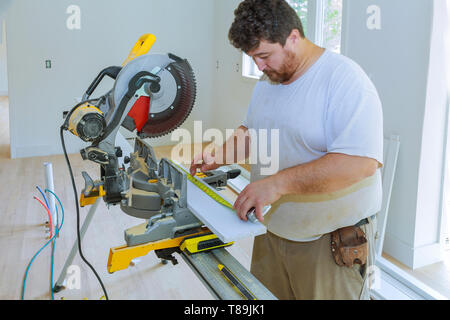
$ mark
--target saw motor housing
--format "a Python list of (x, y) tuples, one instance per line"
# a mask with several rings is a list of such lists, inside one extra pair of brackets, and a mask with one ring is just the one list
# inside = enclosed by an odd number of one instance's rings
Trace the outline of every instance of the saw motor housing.
[(76, 109), (72, 114), (69, 120), (69, 126), (68, 130), (73, 134), (77, 136), (81, 139), (86, 142), (92, 142), (100, 138), (104, 132), (106, 128), (106, 122), (103, 114), (98, 108), (94, 106), (89, 104), (85, 104)]

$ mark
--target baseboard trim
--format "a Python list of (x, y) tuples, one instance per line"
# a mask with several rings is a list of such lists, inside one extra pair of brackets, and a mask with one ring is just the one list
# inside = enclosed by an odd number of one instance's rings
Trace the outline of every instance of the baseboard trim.
[(386, 233), (384, 242), (383, 251), (387, 254), (413, 270), (429, 265), (439, 262), (443, 260), (441, 246), (439, 243), (434, 243), (414, 248), (409, 246), (399, 239), (394, 236), (390, 234)]
[(414, 253), (413, 270), (419, 268), (439, 262), (443, 260), (441, 245), (438, 243), (435, 243), (423, 246), (414, 249)]
[(384, 241), (383, 246), (383, 251), (390, 256), (394, 257), (396, 260), (409, 267), (409, 268), (413, 268), (414, 260), (414, 252), (413, 248), (408, 245), (401, 240), (391, 234), (386, 232)]

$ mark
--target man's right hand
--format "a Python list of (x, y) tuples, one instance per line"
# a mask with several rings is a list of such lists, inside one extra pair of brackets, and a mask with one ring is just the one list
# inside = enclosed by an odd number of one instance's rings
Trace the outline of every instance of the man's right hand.
[(196, 173), (198, 168), (202, 172), (204, 172), (214, 170), (220, 167), (221, 166), (216, 163), (215, 157), (209, 152), (204, 152), (199, 154), (194, 157), (190, 167), (190, 173), (193, 177)]

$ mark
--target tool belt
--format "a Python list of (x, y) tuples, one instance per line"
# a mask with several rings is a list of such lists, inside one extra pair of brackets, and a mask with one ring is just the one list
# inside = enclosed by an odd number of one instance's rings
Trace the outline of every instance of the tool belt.
[(364, 219), (357, 224), (358, 225), (341, 228), (331, 233), (331, 249), (335, 262), (340, 266), (345, 266), (351, 268), (355, 264), (365, 265), (368, 257), (368, 242), (365, 235), (360, 226), (369, 223), (368, 219)]

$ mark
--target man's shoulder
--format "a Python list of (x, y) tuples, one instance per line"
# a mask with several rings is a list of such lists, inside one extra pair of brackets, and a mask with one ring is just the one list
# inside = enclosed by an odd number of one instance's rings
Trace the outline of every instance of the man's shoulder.
[(341, 75), (350, 74), (354, 76), (357, 75), (366, 76), (366, 73), (358, 63), (352, 59), (344, 55), (337, 53), (333, 52), (329, 52), (329, 56), (327, 60), (327, 67), (331, 69), (331, 71), (337, 75)]
[(330, 82), (335, 85), (335, 89), (349, 87), (373, 90), (374, 89), (374, 85), (368, 75), (365, 71), (357, 62), (350, 58), (341, 54), (330, 52), (329, 60), (328, 58), (327, 62), (329, 70)]

